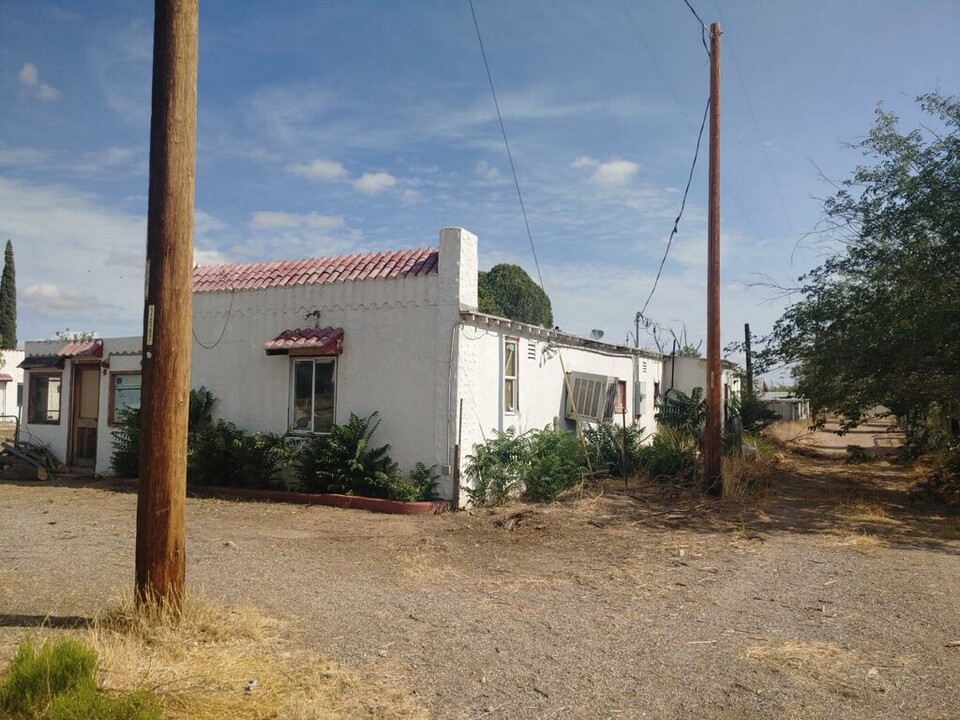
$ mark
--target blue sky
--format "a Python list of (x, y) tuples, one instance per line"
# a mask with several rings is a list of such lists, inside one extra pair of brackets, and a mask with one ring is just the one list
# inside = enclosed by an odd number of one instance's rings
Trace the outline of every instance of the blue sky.
[[(440, 227), (464, 226), (480, 236), (480, 267), (514, 261), (536, 275), (467, 0), (252, 3), (204, 0), (201, 7), (196, 244), (198, 262), (251, 261), (435, 245)], [(708, 90), (707, 60), (697, 23), (681, 0), (474, 0), (555, 321), (574, 333), (603, 328), (607, 339), (623, 341), (650, 290), (681, 198)], [(743, 322), (765, 333), (784, 308), (765, 288), (753, 286), (761, 273), (786, 283), (819, 262), (822, 250), (803, 237), (818, 222), (821, 198), (831, 191), (818, 175), (848, 177), (861, 156), (843, 145), (866, 134), (879, 101), (913, 127), (918, 118), (913, 97), (927, 91), (958, 92), (960, 8), (953, 0), (691, 0), (704, 20), (722, 23), (722, 342), (741, 338)], [(152, 2), (79, 3), (7, 0), (0, 7), (0, 239), (12, 238), (16, 252), (20, 340), (48, 337), (65, 328), (94, 331), (103, 336), (140, 333), (149, 144)], [(680, 229), (646, 315), (698, 342), (705, 333), (706, 149), (704, 144)]]

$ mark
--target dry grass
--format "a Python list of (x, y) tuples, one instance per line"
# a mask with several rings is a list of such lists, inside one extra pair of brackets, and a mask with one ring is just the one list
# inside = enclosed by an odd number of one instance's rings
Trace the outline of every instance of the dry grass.
[[(97, 617), (89, 632), (89, 640), (99, 653), (102, 686), (121, 691), (144, 686), (156, 693), (164, 706), (164, 718), (201, 720), (278, 718), (286, 720), (375, 718), (380, 719), (427, 717), (403, 689), (384, 680), (340, 668), (322, 657), (303, 651), (286, 649), (279, 636), (280, 624), (251, 609), (225, 607), (204, 601), (189, 600), (179, 614), (153, 608), (136, 609), (130, 601), (120, 602)], [(250, 691), (246, 690), (253, 680), (257, 681)]]
[(747, 657), (761, 662), (788, 670), (800, 680), (817, 681), (841, 678), (851, 675), (849, 671), (855, 660), (853, 654), (840, 648), (834, 644), (822, 642), (808, 642), (797, 640), (787, 640), (760, 646), (749, 647), (745, 652)]
[(751, 460), (735, 455), (722, 457), (723, 497), (745, 505), (757, 505), (766, 495), (771, 485), (772, 479), (772, 461), (755, 455)]
[(884, 542), (880, 537), (863, 531), (839, 535), (823, 543), (826, 547), (842, 547), (849, 548), (866, 553), (872, 553), (877, 552), (886, 546)]
[(765, 434), (781, 444), (797, 443), (801, 443), (809, 437), (812, 437), (814, 433), (810, 428), (810, 422), (806, 420), (796, 420), (792, 421), (779, 421), (772, 424), (764, 430)]

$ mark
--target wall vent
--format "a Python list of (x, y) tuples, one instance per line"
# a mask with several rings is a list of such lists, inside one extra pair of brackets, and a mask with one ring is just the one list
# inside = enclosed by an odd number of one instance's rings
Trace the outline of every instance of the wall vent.
[(536, 341), (528, 340), (527, 347), (527, 355), (528, 359), (532, 360), (536, 360), (537, 355), (536, 353), (537, 349), (537, 345)]
[(566, 397), (566, 418), (577, 420), (589, 420), (600, 422), (611, 419), (613, 415), (615, 406), (618, 378), (578, 372), (571, 372), (567, 374), (568, 384)]

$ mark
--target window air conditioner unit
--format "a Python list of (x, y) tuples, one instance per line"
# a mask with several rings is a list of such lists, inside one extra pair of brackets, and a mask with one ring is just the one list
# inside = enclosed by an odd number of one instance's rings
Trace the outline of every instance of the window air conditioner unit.
[(617, 390), (618, 378), (579, 372), (569, 372), (567, 378), (565, 412), (566, 418), (576, 420), (591, 420), (599, 423), (613, 418)]
[(644, 381), (636, 381), (634, 384), (634, 401), (635, 415), (638, 416), (642, 415), (643, 404), (645, 399), (647, 396), (647, 383)]

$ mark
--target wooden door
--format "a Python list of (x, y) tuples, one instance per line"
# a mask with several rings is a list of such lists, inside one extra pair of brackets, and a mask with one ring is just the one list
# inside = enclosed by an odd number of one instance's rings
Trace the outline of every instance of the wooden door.
[(100, 387), (100, 366), (96, 365), (75, 365), (72, 381), (73, 389), (73, 396), (71, 424), (71, 445), (72, 449), (70, 464), (78, 466), (94, 466), (96, 462), (98, 418)]

